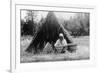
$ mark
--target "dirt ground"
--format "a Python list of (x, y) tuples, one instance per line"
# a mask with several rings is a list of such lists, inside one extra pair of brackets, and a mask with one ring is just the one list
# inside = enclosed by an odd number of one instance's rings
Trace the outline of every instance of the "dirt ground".
[(88, 60), (90, 55), (89, 54), (89, 36), (83, 36), (75, 38), (73, 38), (74, 42), (78, 45), (77, 48), (76, 52), (71, 53), (66, 50), (67, 51), (63, 54), (59, 54), (61, 53), (57, 54), (53, 53), (49, 54), (39, 54), (35, 55), (30, 53), (25, 52), (25, 50), (28, 46), (30, 43), (32, 39), (32, 37), (28, 36), (24, 37), (21, 37), (21, 43), (20, 48), (21, 46), (20, 51), (20, 62), (23, 63), (35, 62), (39, 62), (54, 61), (67, 61), (72, 60), (70, 61), (75, 60)]

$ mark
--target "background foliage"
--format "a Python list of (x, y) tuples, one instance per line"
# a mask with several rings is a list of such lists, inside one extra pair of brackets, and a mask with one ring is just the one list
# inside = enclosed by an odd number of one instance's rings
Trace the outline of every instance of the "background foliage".
[[(89, 16), (90, 18), (89, 13), (76, 13), (75, 17), (70, 17), (70, 19), (69, 20), (63, 19), (58, 19), (59, 22), (59, 20), (63, 22), (62, 23), (66, 30), (68, 30), (71, 35), (76, 37), (77, 36), (88, 36), (89, 34), (89, 30), (90, 30), (89, 26), (90, 28)], [(40, 28), (39, 27), (43, 24), (44, 24), (44, 23), (47, 18), (42, 18), (41, 18), (39, 22), (35, 22), (38, 20), (36, 20), (38, 12), (38, 11), (27, 10), (27, 13), (25, 17), (25, 21), (24, 19), (21, 19), (21, 33), (22, 37), (24, 35), (29, 35), (33, 36), (34, 34), (35, 32), (36, 34), (36, 30)], [(49, 18), (48, 18), (49, 20), (53, 20)], [(53, 22), (48, 22), (51, 23)]]

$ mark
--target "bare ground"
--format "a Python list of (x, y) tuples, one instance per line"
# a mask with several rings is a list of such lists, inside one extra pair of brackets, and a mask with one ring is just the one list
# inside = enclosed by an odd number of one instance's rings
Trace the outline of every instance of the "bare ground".
[(78, 44), (76, 52), (71, 53), (67, 51), (65, 52), (67, 53), (61, 54), (53, 54), (55, 53), (47, 54), (39, 54), (35, 55), (30, 53), (25, 52), (25, 50), (28, 46), (30, 43), (32, 39), (32, 37), (28, 36), (24, 37), (21, 37), (21, 49), (20, 47), (21, 51), (20, 54), (21, 52), (20, 57), (21, 63), (35, 62), (39, 62), (52, 61), (61, 61), (76, 60), (88, 60), (89, 58), (89, 36), (74, 38), (73, 37), (74, 42)]

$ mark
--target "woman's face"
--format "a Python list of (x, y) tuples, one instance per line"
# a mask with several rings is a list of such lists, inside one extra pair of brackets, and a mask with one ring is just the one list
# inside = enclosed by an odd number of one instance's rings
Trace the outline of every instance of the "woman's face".
[(61, 36), (59, 37), (61, 41), (63, 40), (63, 36)]

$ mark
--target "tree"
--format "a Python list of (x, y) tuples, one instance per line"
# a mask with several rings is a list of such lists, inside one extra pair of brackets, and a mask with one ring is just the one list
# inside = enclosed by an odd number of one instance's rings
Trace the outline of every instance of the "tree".
[(80, 36), (89, 35), (89, 25), (90, 27), (89, 18), (89, 13), (76, 13), (76, 17), (74, 18), (69, 19), (71, 20), (67, 20), (63, 23), (65, 24), (64, 27), (71, 32), (71, 35), (76, 36)]
[(81, 27), (80, 30), (82, 34), (80, 35), (89, 35), (89, 25), (90, 27), (89, 18), (89, 13), (81, 13), (79, 14), (78, 15), (78, 19), (80, 22)]
[(33, 36), (35, 32), (36, 28), (35, 30), (36, 26), (36, 24), (34, 20), (36, 17), (36, 13), (35, 12), (31, 10), (27, 10), (27, 13), (25, 17), (26, 21), (25, 23), (25, 20), (23, 25), (22, 20), (21, 21), (21, 27), (22, 35), (32, 35)]

